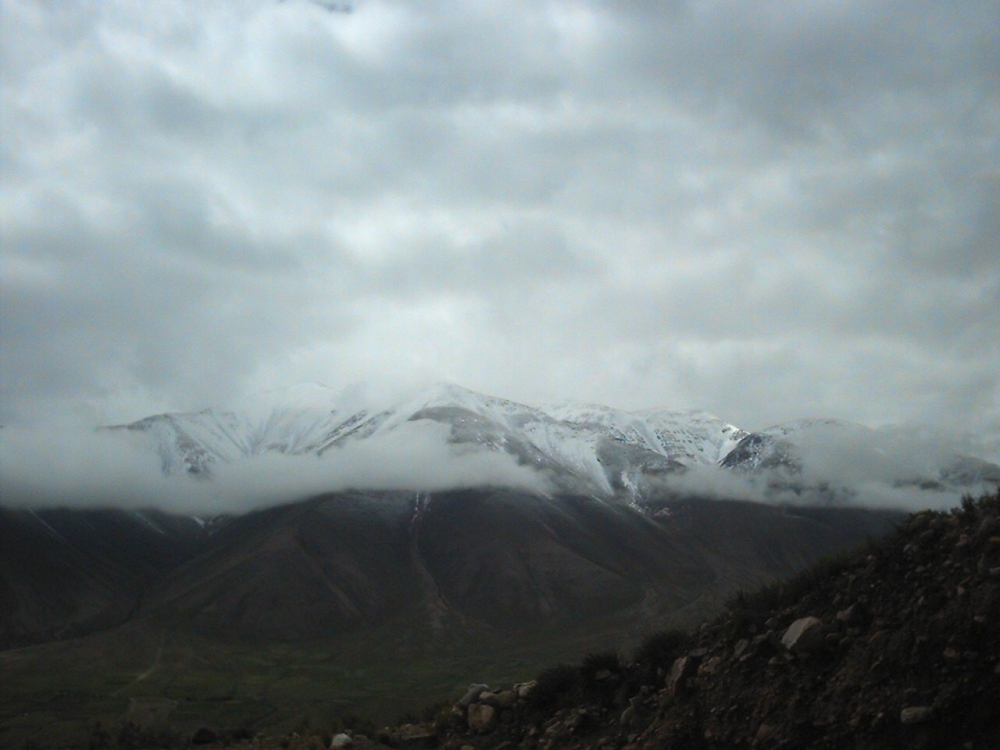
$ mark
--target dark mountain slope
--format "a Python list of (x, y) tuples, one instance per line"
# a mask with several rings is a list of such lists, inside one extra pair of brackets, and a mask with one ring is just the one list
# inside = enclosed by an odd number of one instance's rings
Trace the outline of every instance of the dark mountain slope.
[[(214, 524), (197, 544), (156, 531), (147, 543), (129, 524), (80, 553), (86, 533), (72, 544), (58, 534), (50, 544), (28, 516), (1, 517), (10, 579), (36, 582), (7, 599), (21, 627), (37, 640), (72, 634), (54, 628), (92, 609), (108, 618), (85, 620), (91, 635), (0, 652), (0, 744), (26, 739), (61, 747), (95, 721), (121, 721), (134, 698), (177, 706), (169, 721), (189, 732), (201, 723), (266, 729), (302, 721), (331, 721), (352, 711), (385, 720), (449, 696), (469, 673), (508, 678), (590, 650), (630, 648), (652, 629), (703, 621), (734, 591), (794, 573), (820, 555), (859, 543), (874, 528), (884, 529), (905, 516), (839, 508), (804, 511), (749, 503), (688, 499), (664, 500), (647, 511), (578, 496), (546, 497), (492, 488), (438, 493), (346, 492), (250, 513)], [(65, 524), (78, 517), (81, 530), (101, 527), (85, 511), (65, 511)], [(51, 615), (46, 602), (63, 596), (71, 603)], [(76, 602), (98, 597), (89, 610)], [(155, 552), (165, 542), (174, 553)]]
[(696, 499), (661, 501), (651, 513), (571, 495), (554, 502), (533, 496), (494, 492), (466, 492), (437, 495), (420, 518), (420, 551), (445, 602), (463, 614), (506, 627), (562, 618), (576, 622), (597, 612), (628, 611), (634, 637), (653, 626), (649, 618), (691, 622), (715, 610), (722, 599), (740, 587), (789, 575), (824, 555), (854, 545), (869, 535), (883, 531), (901, 515), (856, 509), (821, 508), (803, 512), (744, 502)]
[(414, 632), (451, 626), (509, 630), (577, 626), (594, 619), (622, 645), (658, 625), (699, 622), (735, 590), (792, 574), (820, 556), (852, 545), (899, 518), (898, 514), (839, 508), (792, 510), (738, 501), (662, 500), (644, 511), (583, 496), (545, 497), (511, 490), (483, 489), (426, 494), (407, 492), (345, 492), (232, 517), (203, 530), (193, 519), (143, 512), (77, 510), (3, 511), (0, 517), (0, 603), (4, 604), (0, 645), (7, 647), (93, 632), (132, 619), (209, 636), (278, 641), (321, 639), (403, 618)]
[(116, 510), (47, 510), (35, 511), (0, 508), (0, 648), (80, 635), (116, 625), (127, 619), (137, 609), (142, 591), (153, 580), (197, 552), (205, 534), (195, 520), (154, 512), (131, 512)]
[(413, 493), (345, 493), (291, 505), (273, 508), (235, 518), (219, 531), (207, 552), (180, 567), (150, 592), (144, 615), (177, 628), (191, 627), (202, 633), (257, 639), (293, 640), (303, 638), (318, 638), (377, 621), (414, 604), (420, 597), (420, 584), (411, 566), (408, 529), (413, 513)]
[(513, 497), (497, 493), (481, 496), (466, 493), (447, 496), (435, 501), (421, 520), (419, 549), (445, 600), (466, 615), (504, 627), (529, 624), (540, 620), (573, 619), (641, 604), (646, 597), (656, 597), (664, 609), (677, 609), (713, 583), (713, 572), (705, 563), (676, 544), (660, 525), (628, 507), (610, 505), (587, 498), (567, 497), (555, 502), (529, 496)]
[(471, 625), (504, 631), (561, 627), (598, 619), (617, 632), (621, 643), (660, 622), (688, 622), (717, 607), (720, 601), (740, 586), (789, 575), (820, 556), (858, 542), (875, 529), (883, 529), (899, 515), (840, 509), (801, 514), (763, 505), (702, 500), (662, 503), (658, 518), (626, 506), (578, 496), (547, 497), (507, 490), (478, 489), (437, 493), (373, 492), (340, 493), (233, 518), (214, 535), (206, 552), (175, 569), (146, 595), (140, 617), (209, 635), (286, 640), (317, 639), (406, 617), (413, 632)]

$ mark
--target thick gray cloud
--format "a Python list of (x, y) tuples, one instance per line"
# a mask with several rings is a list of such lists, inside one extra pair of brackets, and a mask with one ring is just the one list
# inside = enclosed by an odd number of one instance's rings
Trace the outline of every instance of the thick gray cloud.
[(256, 390), (310, 380), (325, 382), (454, 380), (468, 387), (527, 401), (579, 399), (626, 407), (700, 407), (750, 429), (818, 414), (866, 423), (929, 422), (956, 433), (971, 433), (983, 456), (1000, 454), (1000, 2), (858, 2), (419, 2), (356, 0), (353, 13), (331, 13), (306, 0), (176, 0), (151, 3), (0, 0), (0, 229), (2, 233), (0, 408), (4, 422), (22, 425), (84, 403), (94, 420), (121, 421), (165, 409), (192, 409)]

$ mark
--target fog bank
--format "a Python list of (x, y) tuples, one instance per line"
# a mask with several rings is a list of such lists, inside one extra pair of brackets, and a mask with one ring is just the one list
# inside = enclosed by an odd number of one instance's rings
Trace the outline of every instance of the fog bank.
[(411, 421), (386, 434), (316, 456), (268, 453), (235, 464), (214, 463), (211, 478), (163, 474), (157, 454), (140, 435), (123, 431), (101, 432), (76, 425), (52, 424), (27, 429), (5, 428), (0, 446), (0, 495), (3, 505), (31, 507), (152, 507), (180, 513), (205, 513), (240, 512), (301, 499), (325, 492), (353, 489), (436, 491), (474, 486), (505, 486), (544, 494), (551, 489), (543, 475), (519, 465), (506, 453), (465, 449), (446, 443), (447, 427), (436, 423)]
[[(0, 431), (0, 504), (19, 507), (156, 507), (167, 511), (196, 514), (237, 513), (346, 489), (433, 491), (484, 486), (505, 487), (547, 495), (567, 488), (566, 479), (519, 463), (511, 454), (472, 443), (450, 443), (451, 426), (431, 420), (404, 421), (393, 429), (322, 452), (288, 455), (274, 450), (230, 463), (220, 460), (208, 463), (208, 476), (165, 473), (155, 442), (145, 433), (129, 430), (101, 430), (78, 413), (31, 427), (8, 426)], [(772, 428), (778, 440), (763, 449), (788, 460), (773, 468), (694, 465), (681, 473), (643, 479), (642, 497), (658, 494), (726, 498), (768, 503), (845, 505), (910, 510), (953, 507), (965, 493), (978, 494), (1000, 482), (1000, 467), (972, 458), (961, 458), (954, 443), (926, 431), (869, 429), (847, 423), (816, 421), (788, 429)], [(961, 462), (967, 483), (961, 488), (941, 477)], [(795, 436), (791, 443), (779, 435)]]

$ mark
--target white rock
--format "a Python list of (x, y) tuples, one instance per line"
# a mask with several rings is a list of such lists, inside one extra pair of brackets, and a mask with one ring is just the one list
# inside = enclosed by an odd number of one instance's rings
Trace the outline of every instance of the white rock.
[(796, 620), (789, 627), (782, 638), (781, 643), (785, 648), (799, 656), (805, 656), (819, 649), (824, 645), (825, 639), (822, 621), (815, 617), (810, 616)]

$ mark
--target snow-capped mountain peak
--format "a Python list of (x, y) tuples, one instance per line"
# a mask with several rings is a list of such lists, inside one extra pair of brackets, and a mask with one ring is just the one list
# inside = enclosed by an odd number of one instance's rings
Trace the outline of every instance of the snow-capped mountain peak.
[(393, 431), (406, 422), (428, 420), (448, 425), (451, 444), (505, 451), (522, 463), (552, 474), (560, 483), (602, 494), (613, 493), (630, 483), (626, 474), (676, 472), (690, 465), (717, 463), (744, 434), (740, 429), (704, 412), (647, 411), (630, 412), (594, 405), (531, 406), (480, 393), (442, 382), (394, 403), (376, 403), (315, 384), (258, 394), (226, 409), (208, 409), (194, 413), (162, 414), (110, 429), (146, 433), (156, 447), (165, 472), (207, 476), (215, 462), (232, 463), (272, 451), (288, 454), (319, 454)]
[[(144, 434), (159, 455), (164, 473), (209, 477), (215, 464), (233, 464), (267, 453), (320, 456), (393, 433), (404, 424), (425, 421), (446, 426), (445, 441), (458, 451), (499, 451), (544, 474), (555, 488), (604, 496), (622, 495), (632, 500), (693, 467), (718, 467), (745, 477), (775, 472), (800, 484), (806, 478), (833, 472), (857, 480), (869, 475), (897, 483), (949, 482), (956, 477), (1000, 478), (1000, 467), (959, 455), (919, 451), (897, 434), (830, 419), (800, 419), (751, 434), (705, 411), (648, 410), (631, 412), (600, 405), (571, 403), (534, 406), (476, 392), (451, 383), (438, 383), (399, 400), (374, 399), (358, 387), (339, 392), (316, 383), (260, 393), (225, 409), (208, 409), (194, 413), (161, 414), (109, 429)], [(960, 471), (947, 468), (962, 458)]]

